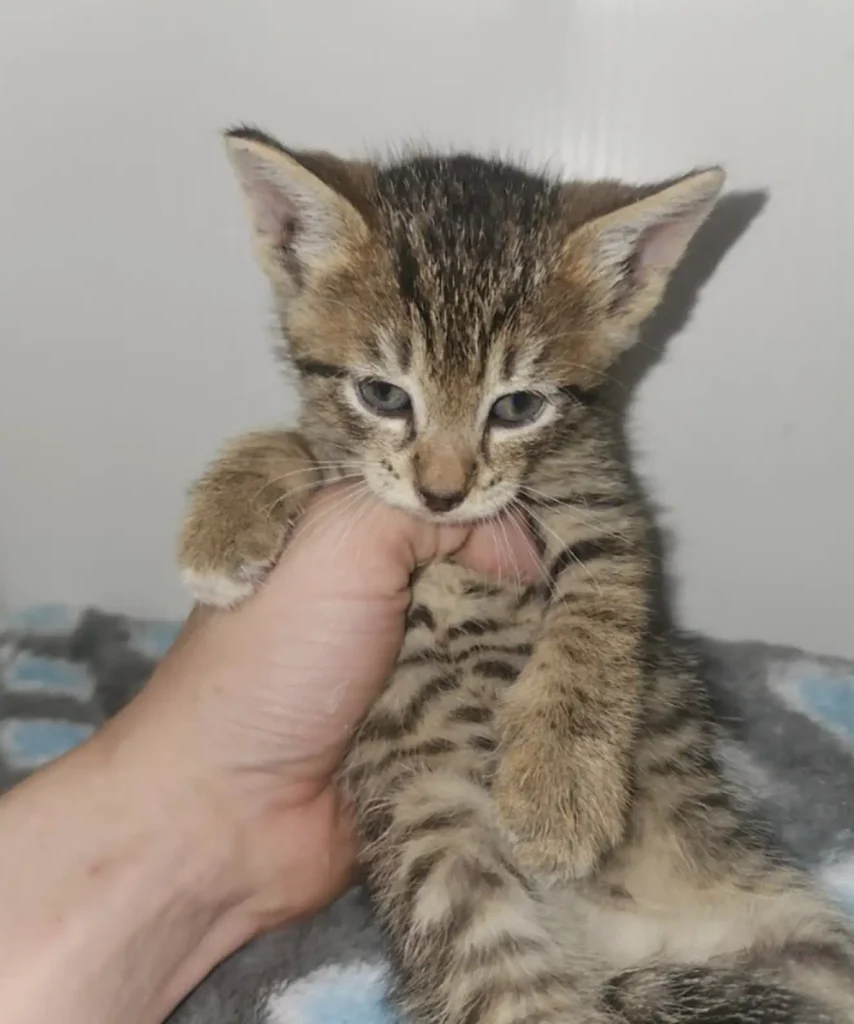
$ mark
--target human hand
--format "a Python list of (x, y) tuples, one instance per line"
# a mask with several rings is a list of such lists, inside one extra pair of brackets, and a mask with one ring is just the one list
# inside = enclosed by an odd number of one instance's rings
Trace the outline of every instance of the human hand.
[[(536, 561), (528, 540), (515, 522), (471, 528), (439, 527), (370, 501), (353, 508), (349, 487), (327, 489), (315, 500), (267, 583), (250, 601), (230, 612), (198, 607), (147, 689), (114, 727), (132, 742), (146, 744), (139, 757), (169, 765), (174, 773), (188, 775), (216, 799), (243, 838), (241, 857), (252, 876), (258, 929), (319, 908), (345, 888), (356, 861), (356, 842), (351, 817), (334, 783), (335, 772), (355, 726), (391, 671), (402, 641), (411, 574), (416, 565), (451, 554), (470, 568), (487, 573), (536, 572)], [(140, 718), (151, 727), (139, 730)]]
[(198, 609), (142, 693), (86, 743), (0, 796), (0, 898), (7, 927), (0, 926), (0, 1017), (28, 1024), (61, 1018), (69, 1024), (158, 1024), (207, 972), (254, 934), (325, 905), (348, 883), (357, 859), (352, 820), (334, 783), (337, 766), (358, 720), (391, 671), (402, 640), (411, 573), (417, 564), (452, 553), (473, 570), (538, 572), (528, 540), (516, 525), (440, 528), (370, 502), (356, 512), (340, 490), (319, 494), (264, 588), (234, 612)]

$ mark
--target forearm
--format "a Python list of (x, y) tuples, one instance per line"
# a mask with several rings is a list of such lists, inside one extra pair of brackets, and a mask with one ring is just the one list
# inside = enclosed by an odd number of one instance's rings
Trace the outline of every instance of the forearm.
[(548, 583), (540, 591), (548, 603), (540, 634), (530, 658), (516, 683), (506, 691), (499, 714), (502, 747), (495, 786), (500, 813), (516, 838), (516, 853), (534, 872), (584, 878), (623, 837), (631, 794), (631, 755), (642, 706), (642, 676), (648, 612), (645, 559), (626, 537), (589, 537), (569, 522), (563, 538), (553, 530), (559, 551), (548, 552)]
[[(643, 522), (627, 516), (618, 509), (600, 513), (596, 522), (552, 515), (546, 549), (548, 607), (532, 660), (542, 668), (529, 674), (532, 687), (537, 678), (550, 679), (555, 704), (566, 711), (571, 735), (593, 737), (610, 744), (622, 754), (628, 753), (640, 706), (640, 685), (650, 617), (651, 562)], [(564, 666), (563, 672), (542, 671), (549, 666)]]
[(52, 1019), (67, 1024), (156, 1024), (222, 958), (248, 938), (251, 930), (230, 833), (199, 794), (156, 777), (160, 767), (151, 764), (140, 772), (115, 752), (109, 735), (95, 740), (8, 793), (0, 803), (0, 1019), (11, 1024), (39, 1024)]

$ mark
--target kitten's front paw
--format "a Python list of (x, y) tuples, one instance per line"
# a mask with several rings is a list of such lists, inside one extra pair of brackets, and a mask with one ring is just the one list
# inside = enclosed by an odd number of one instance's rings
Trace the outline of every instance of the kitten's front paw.
[(251, 522), (248, 517), (242, 522), (209, 509), (207, 516), (203, 510), (194, 508), (183, 530), (179, 558), (183, 583), (198, 602), (219, 607), (233, 607), (252, 595), (262, 583), (278, 559), (286, 540), (286, 526), (279, 521), (261, 516)]
[(252, 595), (266, 574), (265, 570), (259, 567), (255, 572), (251, 567), (244, 574), (246, 578), (242, 579), (224, 573), (210, 572), (200, 572), (194, 569), (184, 568), (180, 573), (182, 582), (197, 603), (224, 608), (234, 607)]
[(183, 581), (199, 603), (232, 608), (256, 591), (280, 557), (291, 525), (298, 519), (307, 500), (323, 480), (309, 448), (297, 432), (269, 431), (247, 434), (229, 445), (193, 488), (188, 515), (183, 527), (179, 549), (179, 562)]
[(524, 867), (533, 873), (567, 879), (581, 879), (594, 871), (605, 854), (619, 843), (624, 833), (629, 794), (625, 772), (613, 759), (612, 749), (598, 745), (595, 740), (573, 735), (565, 721), (557, 720), (553, 708), (532, 708), (503, 717), (502, 744), (494, 789), (501, 818), (511, 834), (515, 853)]

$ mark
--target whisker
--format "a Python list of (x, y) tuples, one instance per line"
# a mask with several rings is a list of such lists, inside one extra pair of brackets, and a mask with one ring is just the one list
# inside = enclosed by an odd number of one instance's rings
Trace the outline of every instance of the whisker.
[[(372, 516), (376, 514), (377, 508), (376, 504), (368, 503), (364, 506), (366, 510), (361, 517), (368, 522)], [(355, 554), (356, 561), (359, 561), (361, 554), (361, 535), (357, 539), (357, 544)]]
[[(511, 574), (513, 579), (517, 586), (521, 583), (521, 572), (510, 542), (504, 517), (499, 517), (497, 522), (501, 531), (506, 550), (512, 564)], [(501, 570), (501, 564), (499, 561), (499, 574)]]
[(346, 486), (342, 491), (341, 495), (317, 516), (309, 524), (295, 540), (294, 544), (299, 543), (301, 538), (305, 538), (311, 535), (312, 530), (316, 530), (324, 523), (340, 511), (348, 507), (355, 497), (359, 497), (367, 491), (367, 485), (357, 482)]
[[(534, 520), (539, 527), (545, 530), (554, 538), (557, 543), (559, 550), (566, 550), (573, 561), (582, 568), (599, 593), (601, 594), (601, 586), (587, 565), (572, 552), (571, 546), (566, 546), (562, 538), (531, 508), (527, 507), (526, 511)], [(556, 588), (556, 581), (552, 581), (552, 586)]]
[(500, 586), (503, 582), (502, 577), (501, 552), (499, 546), (497, 534), (494, 528), (490, 529), (490, 533), (495, 554), (496, 562), (498, 573), (498, 582)]
[[(508, 507), (508, 513), (513, 516), (518, 525), (528, 534), (530, 531), (530, 525), (526, 518), (528, 514), (527, 508), (519, 503), (517, 499), (513, 499)], [(556, 590), (553, 582), (548, 573), (546, 563), (539, 553), (536, 558), (538, 563), (537, 568), (541, 579), (549, 589), (550, 598), (557, 598), (560, 596)]]
[(335, 546), (336, 551), (340, 549), (347, 539), (353, 532), (364, 513), (365, 509), (370, 507), (370, 503), (363, 500), (370, 495), (370, 489), (366, 486), (359, 490), (346, 509), (350, 514), (344, 529), (339, 536)]
[[(323, 485), (312, 482), (293, 488), (289, 488), (281, 494), (271, 503), (260, 510), (270, 517), (277, 507), (285, 501), (297, 495), (306, 491), (319, 489)], [(338, 479), (343, 480), (353, 479), (354, 480), (362, 478), (360, 474), (349, 474), (349, 475)]]
[(363, 502), (361, 509), (357, 509), (349, 525), (349, 530), (345, 530), (345, 533), (339, 541), (339, 546), (343, 543), (348, 533), (351, 534), (356, 533), (357, 544), (355, 554), (357, 561), (361, 551), (361, 543), (363, 535), (357, 532), (361, 523), (367, 520), (377, 512), (377, 505), (371, 501)]
[(320, 470), (331, 469), (335, 470), (351, 468), (357, 470), (363, 463), (354, 460), (349, 465), (338, 461), (316, 462), (311, 465), (299, 468), (264, 481), (258, 491), (253, 497), (253, 501), (268, 488), (274, 487), (283, 483), (294, 476), (310, 474)]
[[(621, 531), (615, 528), (601, 516), (595, 516), (590, 512), (570, 502), (559, 502), (549, 507), (554, 510), (559, 509), (573, 517), (580, 525), (589, 527), (605, 535), (617, 537), (628, 542), (629, 538)], [(549, 493), (524, 485), (519, 490), (535, 497), (539, 496), (546, 498), (552, 497)], [(526, 508), (534, 514), (533, 510), (530, 505), (525, 505)]]

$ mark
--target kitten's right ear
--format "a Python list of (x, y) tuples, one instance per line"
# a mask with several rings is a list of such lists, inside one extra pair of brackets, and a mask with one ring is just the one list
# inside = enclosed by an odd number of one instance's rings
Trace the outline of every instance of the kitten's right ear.
[[(225, 135), (227, 153), (243, 191), (254, 233), (256, 255), (266, 272), (278, 283), (285, 283), (295, 290), (303, 286), (308, 278), (343, 259), (367, 236), (367, 224), (356, 208), (335, 185), (347, 176), (347, 163), (327, 155), (307, 154), (304, 164), (298, 154), (289, 152), (271, 137), (250, 127), (229, 130)], [(329, 170), (330, 185), (326, 183), (314, 168)]]

